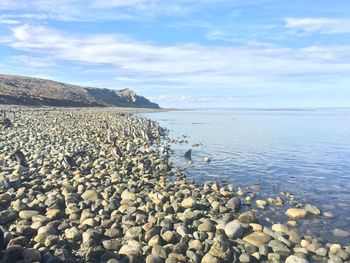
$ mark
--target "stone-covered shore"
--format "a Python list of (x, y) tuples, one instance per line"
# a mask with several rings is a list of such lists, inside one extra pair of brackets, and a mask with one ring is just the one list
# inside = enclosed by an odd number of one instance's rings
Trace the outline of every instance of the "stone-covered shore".
[[(288, 195), (264, 200), (254, 200), (254, 194), (232, 184), (221, 185), (215, 182), (199, 185), (187, 179), (183, 171), (172, 166), (169, 159), (171, 153), (167, 131), (154, 122), (134, 116), (132, 111), (124, 109), (42, 110), (26, 109), (7, 115), (8, 120), (0, 120), (0, 224), (1, 228), (0, 243), (1, 249), (0, 262), (41, 262), (45, 263), (64, 262), (146, 262), (150, 263), (165, 262), (200, 262), (204, 263), (231, 262), (349, 262), (350, 247), (339, 244), (323, 243), (321, 239), (299, 233), (294, 229), (299, 220), (307, 220), (308, 215), (330, 217), (330, 213), (322, 213), (312, 205), (293, 207), (281, 210), (291, 219), (284, 224), (259, 224), (258, 211), (266, 206), (280, 207), (288, 202)], [(338, 230), (339, 234), (349, 234), (345, 231)]]

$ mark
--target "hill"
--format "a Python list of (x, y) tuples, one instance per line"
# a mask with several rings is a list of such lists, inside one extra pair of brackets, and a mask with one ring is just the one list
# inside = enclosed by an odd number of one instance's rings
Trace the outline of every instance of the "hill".
[(118, 90), (83, 87), (44, 79), (11, 75), (0, 74), (0, 104), (10, 104), (26, 106), (43, 106), (66, 107), (122, 107), (145, 108), (160, 108), (158, 104), (151, 102), (144, 97), (138, 95), (133, 91), (129, 89)]

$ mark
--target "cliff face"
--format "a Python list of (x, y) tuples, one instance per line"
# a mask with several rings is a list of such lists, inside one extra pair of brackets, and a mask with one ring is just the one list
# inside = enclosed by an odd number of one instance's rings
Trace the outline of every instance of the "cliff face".
[(150, 102), (149, 100), (128, 89), (120, 90), (115, 90), (94, 88), (82, 87), (43, 79), (26, 77), (11, 75), (4, 75), (0, 74), (0, 104), (10, 104), (28, 106), (40, 106), (75, 107), (106, 107), (110, 106), (121, 107), (148, 108), (160, 108), (158, 104)]

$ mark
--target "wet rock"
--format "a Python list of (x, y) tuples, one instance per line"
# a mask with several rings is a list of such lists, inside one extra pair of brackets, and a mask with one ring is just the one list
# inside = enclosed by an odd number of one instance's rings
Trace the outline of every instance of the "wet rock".
[(256, 204), (258, 208), (264, 209), (267, 204), (268, 203), (264, 200), (256, 200)]
[(276, 224), (272, 225), (272, 230), (276, 232), (288, 233), (289, 231), (288, 227), (282, 224)]
[(226, 207), (233, 210), (238, 210), (239, 207), (241, 203), (240, 198), (236, 197), (234, 197), (230, 199), (227, 202)]
[(305, 210), (311, 214), (314, 215), (320, 215), (321, 213), (320, 209), (314, 205), (308, 204), (305, 205)]
[(334, 229), (332, 233), (333, 233), (334, 236), (343, 238), (348, 237), (350, 236), (350, 232), (348, 231), (343, 230), (338, 228)]
[(316, 255), (324, 257), (326, 257), (328, 253), (328, 249), (323, 247), (319, 248), (316, 250)]
[(212, 162), (210, 161), (212, 160), (208, 157), (204, 157), (203, 161), (206, 163)]
[(307, 215), (307, 211), (305, 209), (295, 208), (289, 208), (285, 213), (285, 215), (292, 219), (304, 219)]

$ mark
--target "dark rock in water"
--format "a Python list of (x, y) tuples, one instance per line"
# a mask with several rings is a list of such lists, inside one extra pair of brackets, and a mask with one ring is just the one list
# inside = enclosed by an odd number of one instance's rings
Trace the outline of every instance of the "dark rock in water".
[(189, 160), (190, 160), (192, 159), (191, 152), (192, 154), (192, 150), (190, 149), (187, 151), (186, 152), (184, 155), (185, 158)]

